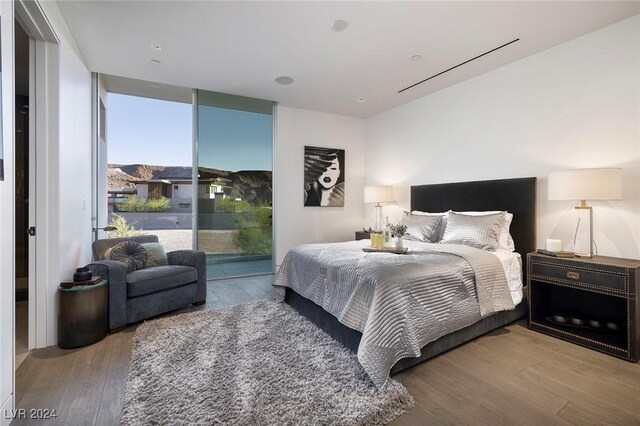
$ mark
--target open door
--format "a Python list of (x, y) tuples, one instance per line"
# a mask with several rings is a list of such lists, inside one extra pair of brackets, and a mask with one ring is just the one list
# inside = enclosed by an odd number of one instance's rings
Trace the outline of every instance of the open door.
[[(36, 193), (37, 171), (35, 133), (35, 113), (36, 109), (35, 96), (29, 96), (28, 121), (29, 125), (28, 132), (28, 148), (30, 157), (28, 167), (28, 179), (29, 181), (27, 203), (28, 209), (28, 219), (29, 227), (27, 231), (29, 264), (28, 269), (28, 290), (29, 294), (28, 301), (28, 345), (27, 349), (32, 351), (36, 346), (35, 330), (36, 318), (36, 305), (35, 300), (37, 267), (35, 229), (36, 219)], [(29, 93), (35, 93), (35, 39), (29, 38)]]
[(32, 92), (34, 85), (32, 81), (33, 72), (32, 41), (17, 19), (14, 24), (15, 32), (14, 55), (15, 94), (14, 177), (14, 210), (15, 218), (14, 233), (15, 255), (15, 368), (17, 369), (27, 355), (29, 350), (34, 347), (34, 342), (29, 340), (29, 313), (33, 311), (33, 301), (35, 278), (35, 240), (29, 234), (29, 230), (35, 223), (35, 148), (33, 136), (33, 99)]

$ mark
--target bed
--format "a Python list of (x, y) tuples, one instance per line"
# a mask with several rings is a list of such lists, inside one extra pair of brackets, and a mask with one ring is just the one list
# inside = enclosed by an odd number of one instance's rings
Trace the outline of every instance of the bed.
[[(513, 213), (510, 231), (515, 243), (516, 251), (521, 257), (522, 277), (526, 277), (525, 264), (526, 254), (535, 250), (536, 219), (535, 214), (535, 178), (510, 179), (411, 186), (411, 210), (430, 212), (461, 211), (480, 211), (499, 210)], [(392, 375), (497, 328), (526, 316), (526, 300), (522, 300), (512, 309), (499, 311), (478, 319), (473, 323), (442, 336), (418, 348), (419, 356), (406, 357), (396, 360), (397, 354), (390, 371)], [(326, 332), (351, 350), (357, 353), (363, 339), (363, 332), (359, 331), (342, 316), (340, 320), (317, 304), (286, 286), (283, 300)], [(348, 257), (349, 253), (354, 253), (353, 249), (348, 243), (344, 243), (343, 253), (335, 257)], [(526, 288), (521, 292), (526, 296)], [(381, 383), (379, 378), (373, 382)]]

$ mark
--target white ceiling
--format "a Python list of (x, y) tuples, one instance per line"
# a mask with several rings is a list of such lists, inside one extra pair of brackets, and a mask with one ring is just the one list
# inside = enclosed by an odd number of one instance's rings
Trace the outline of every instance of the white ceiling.
[[(446, 2), (318, 2), (110, 1), (59, 1), (59, 5), (90, 71), (178, 86), (191, 87), (278, 101), (283, 105), (357, 117), (368, 117), (639, 13), (640, 2)], [(520, 41), (399, 94), (399, 90), (516, 38)], [(273, 79), (283, 75), (294, 77), (295, 84), (287, 86), (277, 85)], [(338, 19), (346, 20), (350, 25), (342, 32), (332, 31), (331, 24)], [(158, 52), (150, 48), (155, 42), (163, 49)], [(422, 57), (418, 62), (409, 59), (416, 54)], [(151, 64), (152, 58), (161, 61), (160, 65)]]

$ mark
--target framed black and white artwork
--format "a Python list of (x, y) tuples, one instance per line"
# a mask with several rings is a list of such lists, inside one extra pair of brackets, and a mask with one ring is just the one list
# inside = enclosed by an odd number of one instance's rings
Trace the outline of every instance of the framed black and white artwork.
[(345, 152), (345, 150), (340, 149), (305, 146), (304, 151), (304, 206), (317, 207), (344, 207), (344, 202)]

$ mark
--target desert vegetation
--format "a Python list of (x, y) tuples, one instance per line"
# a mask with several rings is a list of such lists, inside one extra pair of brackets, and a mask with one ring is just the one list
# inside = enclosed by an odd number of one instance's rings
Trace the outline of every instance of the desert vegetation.
[(224, 199), (216, 202), (216, 210), (229, 213), (236, 213), (237, 233), (234, 234), (234, 241), (239, 248), (246, 254), (270, 254), (272, 250), (272, 207), (265, 204), (254, 206), (243, 200)]
[(118, 210), (121, 212), (165, 212), (169, 210), (170, 202), (166, 197), (161, 197), (157, 199), (152, 199), (146, 200), (141, 199), (135, 195), (130, 195), (123, 203), (118, 206)]
[(115, 230), (107, 232), (108, 238), (113, 238), (130, 237), (134, 236), (143, 235), (143, 233), (135, 228), (134, 224), (128, 222), (124, 217), (120, 215), (114, 214), (108, 226), (117, 228)]

